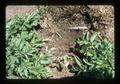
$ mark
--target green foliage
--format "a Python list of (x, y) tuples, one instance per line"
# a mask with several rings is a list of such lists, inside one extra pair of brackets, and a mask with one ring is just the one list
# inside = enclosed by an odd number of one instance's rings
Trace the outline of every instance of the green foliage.
[(47, 71), (46, 66), (50, 62), (49, 57), (50, 54), (46, 54), (50, 51), (46, 51), (45, 53), (40, 52), (41, 48), (42, 48), (44, 43), (44, 39), (42, 37), (38, 36), (35, 30), (35, 26), (37, 26), (40, 18), (41, 18), (41, 16), (38, 10), (37, 11), (32, 13), (32, 14), (24, 16), (23, 15), (19, 16), (18, 15), (6, 22), (6, 70), (7, 78), (12, 79), (16, 79), (17, 77), (27, 79), (41, 79), (48, 78), (52, 75)]
[(100, 32), (97, 32), (92, 35), (88, 34), (90, 33), (88, 31), (83, 37), (77, 38), (76, 43), (76, 44), (80, 46), (76, 48), (75, 47), (75, 51), (84, 55), (84, 57), (80, 56), (79, 57), (75, 56), (74, 55), (74, 59), (77, 65), (76, 64), (73, 68), (73, 71), (77, 71), (77, 73), (80, 77), (81, 78), (95, 78), (99, 79), (110, 78), (114, 78), (114, 73), (115, 75), (114, 70), (115, 70), (114, 61), (114, 49), (112, 43), (110, 43), (110, 42), (106, 37), (102, 37), (100, 36)]

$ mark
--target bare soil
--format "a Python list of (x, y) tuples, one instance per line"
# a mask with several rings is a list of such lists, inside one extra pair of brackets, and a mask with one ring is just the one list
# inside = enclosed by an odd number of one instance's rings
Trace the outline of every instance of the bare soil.
[(22, 14), (27, 14), (31, 13), (36, 10), (37, 7), (36, 6), (32, 6), (22, 5), (16, 5), (18, 6), (14, 5), (11, 5), (9, 6), (10, 5), (6, 6), (6, 20), (7, 20), (15, 16), (15, 15)]
[[(102, 6), (97, 6), (90, 5), (86, 6), (45, 6), (45, 12), (43, 16), (43, 20), (40, 23), (40, 27), (37, 32), (45, 38), (48, 39), (46, 38), (52, 39), (46, 43), (45, 46), (51, 48), (56, 48), (54, 55), (55, 60), (56, 59), (60, 57), (63, 57), (67, 55), (74, 54), (70, 52), (70, 48), (73, 48), (75, 45), (75, 39), (80, 36), (81, 36), (87, 31), (89, 31), (91, 24), (92, 23), (95, 28), (103, 33), (103, 35), (108, 37), (111, 42), (114, 42), (114, 8), (111, 6), (106, 5)], [(7, 6), (6, 9), (6, 20), (7, 20), (17, 14), (26, 14), (30, 13), (36, 9), (36, 6)], [(51, 68), (51, 70), (50, 70), (53, 74), (53, 75), (52, 79), (56, 78), (60, 78), (64, 77), (73, 76), (74, 74), (69, 72), (69, 70), (67, 67), (63, 66), (64, 68), (60, 71), (59, 71), (55, 68)], [(90, 23), (86, 21), (87, 16), (81, 14), (85, 12), (88, 12), (90, 17), (95, 19), (96, 16), (97, 20), (92, 20), (92, 22)], [(89, 28), (86, 30), (82, 29), (76, 30), (71, 30), (68, 28), (75, 27), (81, 27), (85, 26)]]

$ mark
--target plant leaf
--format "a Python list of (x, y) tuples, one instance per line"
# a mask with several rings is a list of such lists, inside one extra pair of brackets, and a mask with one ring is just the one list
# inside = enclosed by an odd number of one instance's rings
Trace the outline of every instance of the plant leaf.
[(87, 62), (86, 59), (83, 59), (83, 60), (86, 64), (90, 66), (94, 64), (92, 64)]
[(78, 65), (80, 68), (81, 69), (83, 70), (82, 63), (82, 61), (76, 56), (74, 56), (75, 60), (75, 61)]
[(88, 31), (85, 35), (85, 38), (84, 39), (88, 41), (89, 41), (89, 33)]
[(24, 72), (26, 77), (28, 77), (28, 72), (26, 67), (24, 70)]
[(97, 35), (101, 34), (99, 33), (101, 32), (97, 32), (90, 37), (90, 42), (92, 42), (96, 39)]
[(47, 60), (40, 60), (40, 63), (44, 65), (51, 63)]

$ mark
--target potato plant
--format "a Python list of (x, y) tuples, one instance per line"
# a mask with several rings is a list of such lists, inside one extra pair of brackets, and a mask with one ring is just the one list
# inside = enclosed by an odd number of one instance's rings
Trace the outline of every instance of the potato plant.
[(39, 8), (39, 10), (38, 10), (34, 12), (29, 15), (17, 15), (13, 18), (12, 18), (6, 22), (6, 77), (9, 79), (40, 79), (49, 78), (51, 75), (47, 69), (46, 70), (46, 65), (49, 64), (50, 60), (49, 57), (51, 53), (48, 54), (49, 51), (44, 52), (41, 52), (41, 48), (43, 47), (44, 43), (44, 39), (37, 34), (35, 28), (37, 26), (40, 19), (42, 15)]
[(74, 56), (75, 64), (76, 64), (72, 69), (72, 71), (77, 72), (77, 76), (80, 76), (78, 77), (83, 79), (86, 78), (105, 79), (109, 79), (114, 78), (115, 71), (114, 60), (114, 47), (112, 43), (108, 40), (109, 39), (105, 37), (101, 37), (100, 32), (96, 32), (93, 34), (91, 36), (89, 32), (87, 32), (84, 36), (76, 39), (76, 45), (77, 45), (79, 46), (75, 48), (75, 51), (81, 54), (82, 55), (76, 56)]

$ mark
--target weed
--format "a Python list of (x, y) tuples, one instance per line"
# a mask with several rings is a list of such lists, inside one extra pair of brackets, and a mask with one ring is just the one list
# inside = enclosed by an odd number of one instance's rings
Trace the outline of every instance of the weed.
[(41, 37), (37, 35), (35, 28), (38, 24), (39, 20), (40, 19), (42, 15), (41, 16), (40, 10), (38, 11), (37, 9), (37, 11), (32, 13), (32, 14), (26, 16), (22, 15), (20, 16), (17, 15), (13, 18), (6, 22), (6, 74), (8, 79), (15, 79), (19, 78), (30, 79), (41, 79), (48, 78), (52, 75), (47, 71), (46, 66), (50, 62), (49, 57), (51, 53), (48, 51), (47, 51), (44, 53), (40, 52), (40, 51), (44, 44), (44, 39)]
[(99, 79), (110, 78), (114, 78), (114, 69), (115, 71), (114, 64), (114, 49), (112, 43), (111, 44), (107, 37), (102, 37), (100, 36), (100, 32), (96, 32), (92, 35), (88, 34), (90, 33), (88, 31), (84, 36), (76, 39), (76, 44), (79, 45), (79, 46), (75, 48), (75, 51), (82, 54), (83, 56), (84, 57), (80, 56), (74, 56), (74, 59), (77, 65), (76, 65), (71, 69), (74, 71), (76, 71), (78, 76), (80, 76), (80, 78), (94, 78)]

